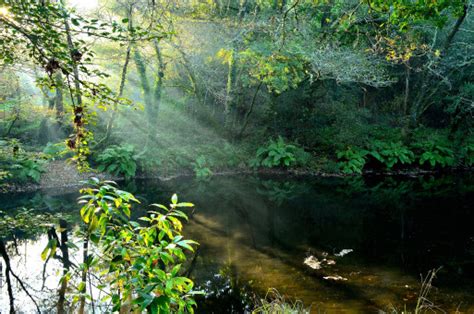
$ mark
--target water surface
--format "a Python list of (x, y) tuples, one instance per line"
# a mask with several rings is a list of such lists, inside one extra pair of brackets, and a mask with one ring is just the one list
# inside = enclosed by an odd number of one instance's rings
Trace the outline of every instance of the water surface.
[[(187, 177), (165, 182), (154, 180), (140, 180), (121, 186), (136, 194), (144, 205), (159, 202), (165, 203), (174, 192), (178, 193), (181, 200), (195, 203), (196, 207), (191, 220), (185, 227), (185, 235), (200, 242), (200, 248), (190, 273), (197, 285), (208, 292), (208, 297), (199, 300), (198, 313), (243, 313), (256, 296), (264, 296), (268, 288), (275, 288), (288, 298), (301, 300), (315, 312), (367, 312), (412, 307), (416, 300), (420, 286), (420, 275), (425, 275), (429, 270), (441, 267), (429, 298), (435, 304), (446, 311), (474, 312), (474, 178), (470, 174), (453, 176), (405, 178), (388, 178), (370, 177), (349, 179), (275, 176), (217, 176), (206, 182)], [(51, 263), (50, 277), (42, 288), (42, 278), (37, 278), (43, 265), (38, 255), (47, 241), (43, 234), (28, 240), (20, 234), (18, 252), (12, 249), (13, 267), (36, 290), (35, 294), (45, 306), (51, 306), (56, 285), (58, 265)], [(2, 209), (10, 212), (22, 207), (33, 207), (52, 212), (77, 213), (76, 191), (46, 190), (42, 192), (0, 195)], [(1, 312), (8, 310), (8, 296), (3, 282), (0, 303)], [(26, 298), (19, 296), (27, 309), (33, 309)], [(50, 290), (48, 298), (41, 288)]]

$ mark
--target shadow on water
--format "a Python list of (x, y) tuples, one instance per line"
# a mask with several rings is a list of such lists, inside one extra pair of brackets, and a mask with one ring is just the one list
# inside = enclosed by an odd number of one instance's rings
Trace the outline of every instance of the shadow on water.
[[(474, 178), (469, 174), (461, 176), (403, 178), (390, 177), (332, 178), (260, 176), (217, 176), (206, 182), (185, 178), (164, 182), (152, 180), (137, 180), (124, 188), (136, 194), (144, 205), (165, 200), (177, 191), (181, 199), (195, 203), (197, 209), (185, 229), (185, 235), (202, 243), (191, 274), (198, 286), (207, 291), (207, 297), (199, 300), (198, 313), (237, 313), (248, 309), (258, 296), (264, 296), (268, 288), (274, 288), (291, 298), (298, 298), (317, 311), (347, 310), (362, 311), (395, 308), (412, 305), (416, 300), (419, 287), (419, 275), (441, 266), (431, 300), (447, 311), (459, 309), (469, 312), (474, 311), (474, 229), (472, 223), (474, 216)], [(69, 221), (74, 222), (78, 207), (74, 204), (77, 193), (60, 193), (56, 191), (43, 191), (37, 193), (0, 195), (2, 210), (11, 213), (23, 207), (39, 209), (43, 213), (72, 213)], [(12, 237), (3, 237), (14, 263), (23, 253), (12, 250)], [(15, 241), (34, 243), (30, 239), (45, 241), (41, 237), (18, 233)], [(0, 307), (8, 306), (8, 293), (3, 284)], [(28, 270), (21, 274), (28, 279)]]

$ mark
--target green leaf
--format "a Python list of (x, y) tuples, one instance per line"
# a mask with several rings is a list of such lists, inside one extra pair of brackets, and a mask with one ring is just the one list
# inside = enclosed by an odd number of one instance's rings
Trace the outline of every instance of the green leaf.
[(177, 204), (176, 203), (176, 207), (194, 207), (194, 204), (192, 203), (186, 202), (182, 202)]

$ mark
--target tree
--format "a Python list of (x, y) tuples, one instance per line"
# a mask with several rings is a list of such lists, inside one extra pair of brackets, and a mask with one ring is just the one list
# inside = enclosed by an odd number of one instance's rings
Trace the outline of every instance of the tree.
[[(89, 121), (88, 112), (88, 104), (96, 104), (100, 107), (110, 106), (120, 101), (108, 86), (96, 82), (95, 78), (106, 78), (107, 74), (92, 66), (95, 54), (89, 47), (88, 43), (78, 35), (110, 40), (118, 42), (132, 42), (153, 39), (139, 27), (129, 29), (125, 23), (112, 22), (108, 23), (94, 19), (87, 19), (71, 12), (62, 1), (20, 1), (16, 0), (1, 3), (2, 9), (0, 13), (0, 24), (4, 30), (1, 34), (0, 59), (1, 64), (14, 64), (26, 59), (44, 71), (46, 75), (38, 81), (38, 85), (50, 88), (56, 88), (60, 84), (59, 77), (63, 75), (64, 88), (69, 91), (70, 98), (73, 114), (74, 133), (67, 142), (68, 147), (76, 152), (75, 159), (80, 167), (87, 167), (86, 159), (89, 153), (88, 145), (92, 138), (92, 134), (86, 128)], [(56, 105), (60, 107), (62, 103), (58, 97)]]

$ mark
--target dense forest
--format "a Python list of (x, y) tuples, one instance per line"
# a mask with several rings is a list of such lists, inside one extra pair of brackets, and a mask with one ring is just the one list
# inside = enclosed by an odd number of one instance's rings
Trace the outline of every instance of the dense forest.
[[(469, 173), (474, 165), (474, 3), (470, 0), (93, 0), (0, 0), (0, 191), (30, 191), (40, 187), (53, 187), (51, 180), (62, 186), (77, 185), (80, 178), (99, 177), (130, 184), (134, 179), (169, 178), (183, 175), (204, 183), (221, 174), (300, 174), (349, 178), (353, 188), (363, 175), (404, 175)], [(8, 287), (15, 276), (9, 264), (8, 242), (11, 234), (38, 225), (38, 221), (57, 220), (61, 227), (47, 229), (49, 242), (41, 255), (47, 262), (60, 254), (64, 269), (56, 311), (62, 314), (73, 308), (83, 314), (95, 306), (87, 284), (105, 277), (109, 288), (95, 287), (108, 292), (114, 310), (124, 314), (137, 309), (154, 313), (196, 310), (195, 292), (189, 273), (180, 271), (180, 260), (193, 264), (197, 242), (183, 239), (182, 229), (193, 203), (179, 202), (175, 193), (169, 206), (157, 205), (156, 210), (139, 218), (129, 210), (143, 200), (111, 183), (94, 178), (82, 191), (80, 218), (83, 259), (79, 266), (68, 261), (66, 225), (76, 224), (69, 218), (31, 214), (2, 212), (0, 252), (5, 262)], [(273, 313), (273, 306), (286, 306), (279, 295), (276, 302), (263, 301), (255, 311)], [(10, 313), (15, 313), (14, 296), (9, 288)], [(435, 270), (423, 284), (430, 286)], [(73, 281), (77, 291), (68, 296)], [(96, 268), (97, 278), (91, 279), (92, 268)], [(96, 304), (98, 311), (108, 311)], [(284, 184), (278, 192), (289, 188)]]
[(394, 1), (301, 1), (120, 1), (88, 2), (78, 9), (61, 2), (7, 1), (2, 8), (1, 78), (2, 120), (2, 178), (7, 181), (13, 179), (38, 180), (45, 160), (72, 157), (82, 169), (92, 168), (130, 177), (140, 174), (195, 171), (196, 175), (204, 177), (224, 169), (297, 168), (326, 173), (358, 173), (369, 171), (462, 169), (472, 167), (474, 157), (471, 126), (474, 88), (472, 83), (473, 41), (471, 4), (465, 1), (416, 2)]

